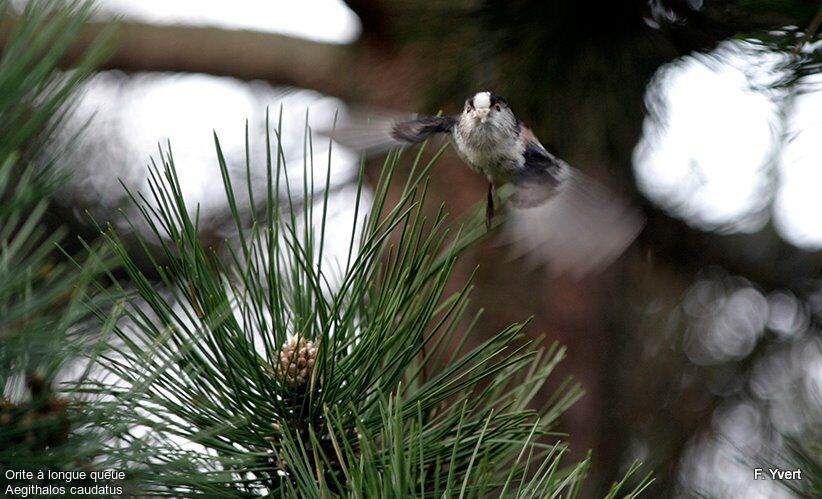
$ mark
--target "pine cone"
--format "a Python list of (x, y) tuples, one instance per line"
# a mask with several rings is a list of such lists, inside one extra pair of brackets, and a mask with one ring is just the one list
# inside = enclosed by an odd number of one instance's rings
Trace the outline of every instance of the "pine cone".
[(298, 388), (306, 384), (310, 379), (311, 371), (315, 363), (317, 354), (317, 347), (314, 342), (305, 340), (304, 338), (294, 338), (284, 344), (280, 351), (275, 368), (275, 374), (278, 380), (293, 388)]

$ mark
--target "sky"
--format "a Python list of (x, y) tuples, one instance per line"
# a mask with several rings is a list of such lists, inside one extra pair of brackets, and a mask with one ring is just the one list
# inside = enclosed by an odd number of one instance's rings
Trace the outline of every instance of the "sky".
[[(760, 53), (744, 42), (729, 42), (721, 45), (709, 56), (689, 56), (661, 69), (649, 92), (658, 92), (662, 105), (649, 105), (662, 115), (661, 120), (647, 118), (643, 137), (635, 150), (634, 166), (638, 184), (644, 194), (674, 215), (701, 229), (729, 232), (758, 230), (771, 217), (779, 234), (790, 243), (809, 250), (822, 248), (822, 197), (818, 194), (822, 179), (822, 146), (822, 78), (804, 81), (808, 92), (797, 96), (784, 107), (785, 94), (763, 86), (778, 73), (776, 58)], [(786, 118), (779, 113), (786, 107), (788, 111)]]
[(122, 15), (125, 19), (156, 24), (187, 24), (275, 33), (302, 37), (313, 40), (334, 43), (349, 43), (356, 39), (360, 31), (360, 24), (356, 15), (340, 0), (234, 0), (230, 2), (216, 0), (97, 0), (101, 10), (107, 16)]

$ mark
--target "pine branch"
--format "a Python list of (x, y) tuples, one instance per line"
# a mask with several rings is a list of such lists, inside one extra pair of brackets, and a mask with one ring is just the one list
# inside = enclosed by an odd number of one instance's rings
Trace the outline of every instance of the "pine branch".
[[(118, 382), (89, 384), (89, 390), (110, 390), (120, 406), (111, 417), (145, 433), (142, 444), (128, 431), (123, 451), (113, 450), (129, 469), (144, 470), (142, 486), (156, 494), (267, 494), (305, 497), (403, 495), (474, 497), (506, 488), (517, 496), (578, 491), (588, 462), (565, 466), (566, 447), (551, 430), (557, 419), (581, 394), (578, 386), (565, 385), (544, 408), (532, 408), (532, 399), (565, 353), (556, 346), (544, 351), (527, 344), (516, 346), (524, 324), (513, 325), (472, 350), (465, 351), (459, 338), (472, 332), (464, 327), (470, 284), (452, 294), (445, 292), (458, 257), (486, 234), (480, 208), (454, 229), (441, 209), (430, 221), (424, 214), (428, 172), (439, 155), (423, 165), (418, 154), (398, 203), (387, 205), (387, 191), (401, 162), (400, 153), (388, 156), (373, 196), (366, 195), (360, 175), (349, 252), (329, 268), (325, 238), (329, 209), (328, 187), (334, 166), (329, 162), (324, 178), (314, 178), (310, 128), (306, 137), (301, 186), (293, 184), (294, 166), (286, 164), (279, 123), (267, 136), (268, 159), (263, 166), (268, 184), (266, 199), (242, 198), (253, 207), (239, 205), (237, 191), (250, 189), (248, 185), (235, 186), (216, 136), (216, 154), (237, 236), (226, 259), (201, 245), (197, 211), (186, 204), (169, 148), (150, 169), (150, 194), (130, 193), (166, 263), (153, 269), (160, 281), (152, 281), (133, 259), (117, 232), (109, 228), (103, 235), (125, 270), (134, 291), (119, 290), (113, 297), (125, 299), (124, 319), (114, 326), (120, 344), (98, 362)], [(140, 445), (155, 449), (152, 453), (133, 455)], [(246, 180), (257, 166), (246, 160)], [(156, 456), (175, 456), (174, 465)], [(253, 213), (250, 224), (239, 213)], [(183, 450), (195, 444), (200, 451)]]
[[(99, 328), (90, 324), (87, 305), (102, 306), (99, 297), (91, 294), (92, 282), (111, 264), (97, 254), (63, 255), (59, 249), (65, 231), (47, 231), (42, 220), (52, 194), (65, 177), (59, 169), (61, 156), (44, 153), (44, 147), (72, 108), (72, 95), (105, 56), (105, 37), (94, 42), (78, 60), (70, 73), (58, 71), (58, 62), (91, 16), (91, 5), (82, 1), (58, 2), (44, 0), (31, 2), (20, 16), (0, 58), (0, 242), (0, 386), (4, 387), (0, 403), (0, 468), (31, 471), (78, 469), (99, 452), (104, 437), (97, 425), (99, 414), (82, 400), (67, 396), (77, 379), (64, 377), (69, 365), (99, 349)], [(0, 21), (7, 19), (9, 7), (5, 0), (0, 0)], [(4, 481), (25, 487), (37, 483), (22, 478)]]

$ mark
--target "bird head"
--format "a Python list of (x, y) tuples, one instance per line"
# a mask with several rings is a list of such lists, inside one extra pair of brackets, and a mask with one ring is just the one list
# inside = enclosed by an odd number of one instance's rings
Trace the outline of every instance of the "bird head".
[(497, 122), (502, 118), (510, 119), (513, 115), (505, 99), (489, 91), (485, 91), (476, 94), (466, 100), (464, 112), (467, 116), (482, 124)]

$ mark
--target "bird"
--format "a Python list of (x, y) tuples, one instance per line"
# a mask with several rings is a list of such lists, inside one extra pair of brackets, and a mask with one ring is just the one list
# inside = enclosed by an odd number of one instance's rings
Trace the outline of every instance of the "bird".
[(368, 124), (342, 126), (334, 138), (345, 144), (369, 152), (418, 143), (437, 135), (447, 136), (458, 155), (467, 166), (487, 180), (485, 219), (486, 229), (491, 230), (495, 214), (495, 194), (498, 186), (511, 183), (515, 188), (511, 200), (516, 216), (508, 231), (509, 238), (519, 246), (522, 254), (542, 254), (554, 264), (555, 270), (566, 271), (581, 275), (603, 267), (615, 259), (635, 238), (644, 224), (644, 218), (625, 201), (547, 150), (528, 127), (517, 117), (506, 99), (491, 91), (480, 91), (467, 98), (460, 113), (449, 115), (401, 115), (390, 113), (368, 118)]

